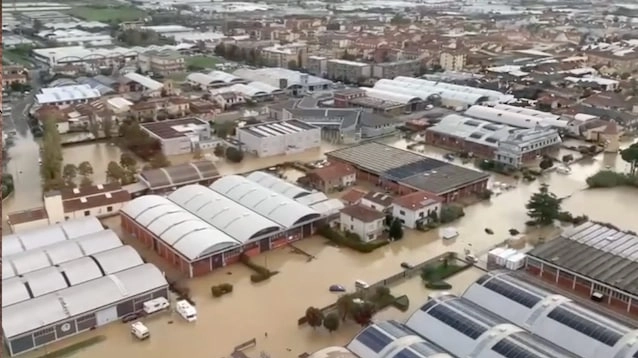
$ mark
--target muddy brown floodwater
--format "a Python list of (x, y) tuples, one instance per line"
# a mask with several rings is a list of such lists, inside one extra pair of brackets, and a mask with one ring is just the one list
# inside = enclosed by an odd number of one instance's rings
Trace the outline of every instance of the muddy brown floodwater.
[[(537, 190), (541, 183), (549, 183), (551, 191), (564, 198), (564, 208), (574, 214), (585, 214), (596, 220), (611, 222), (624, 229), (638, 231), (638, 222), (633, 214), (638, 206), (638, 190), (627, 188), (596, 190), (586, 190), (585, 178), (606, 166), (624, 171), (627, 165), (616, 155), (600, 155), (592, 160), (573, 165), (571, 175), (550, 173), (531, 183), (516, 182), (512, 179), (495, 176), (492, 180), (514, 184), (515, 188), (504, 192), (490, 200), (466, 208), (466, 216), (452, 225), (460, 231), (460, 237), (449, 242), (440, 240), (436, 231), (424, 233), (407, 230), (405, 239), (369, 254), (361, 254), (327, 245), (323, 238), (310, 238), (295, 244), (317, 258), (309, 263), (305, 257), (291, 252), (289, 248), (284, 248), (255, 257), (255, 262), (281, 272), (267, 282), (256, 284), (250, 283), (248, 269), (240, 265), (233, 265), (189, 282), (193, 298), (197, 303), (198, 321), (190, 325), (173, 313), (162, 314), (144, 320), (151, 332), (151, 339), (144, 342), (135, 341), (130, 335), (128, 325), (116, 323), (47, 347), (48, 351), (97, 335), (104, 335), (107, 340), (78, 352), (75, 356), (97, 358), (128, 357), (144, 358), (167, 357), (212, 358), (228, 357), (236, 345), (253, 338), (257, 338), (257, 346), (245, 353), (256, 358), (261, 350), (275, 357), (295, 357), (304, 352), (311, 352), (329, 345), (344, 345), (352, 338), (360, 328), (352, 324), (347, 324), (331, 335), (324, 330), (297, 326), (297, 320), (309, 306), (321, 307), (333, 303), (337, 296), (328, 292), (328, 287), (333, 284), (341, 284), (352, 290), (355, 279), (373, 282), (400, 271), (400, 262), (418, 263), (446, 251), (461, 252), (468, 247), (478, 255), (506, 239), (510, 228), (524, 229), (524, 223), (527, 219), (524, 206), (530, 195)], [(379, 319), (404, 319), (427, 299), (428, 292), (416, 277), (392, 287), (394, 295), (408, 294), (411, 302), (409, 313), (402, 313), (392, 308), (378, 314)], [(318, 152), (257, 160), (249, 160), (237, 165), (219, 163), (220, 171), (224, 174), (270, 166), (285, 160), (313, 160), (322, 157)], [(455, 292), (459, 293), (482, 273), (473, 269), (451, 279)], [(220, 298), (211, 298), (210, 286), (225, 282), (234, 284), (234, 293)], [(439, 157), (443, 152), (427, 147), (424, 152)], [(530, 237), (550, 235), (550, 230), (529, 233)], [(24, 357), (36, 357), (45, 353), (42, 349)], [(487, 235), (484, 230), (487, 226), (494, 231), (494, 235)], [(400, 148), (404, 143), (394, 141)], [(110, 221), (109, 227), (116, 229)]]

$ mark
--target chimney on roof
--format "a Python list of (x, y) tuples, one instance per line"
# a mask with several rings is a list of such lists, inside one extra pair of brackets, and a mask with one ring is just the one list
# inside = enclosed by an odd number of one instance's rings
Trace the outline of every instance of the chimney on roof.
[(105, 187), (101, 184), (98, 184), (97, 187), (99, 190), (103, 190), (104, 188)]
[(73, 191), (74, 194), (78, 194), (80, 193), (80, 189), (78, 188), (74, 188)]

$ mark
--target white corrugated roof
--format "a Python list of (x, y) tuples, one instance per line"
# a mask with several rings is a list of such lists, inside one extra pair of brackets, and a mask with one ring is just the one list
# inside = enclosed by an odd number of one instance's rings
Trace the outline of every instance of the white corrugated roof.
[(421, 99), (418, 96), (414, 95), (408, 95), (400, 93), (393, 91), (388, 91), (377, 88), (373, 88), (361, 87), (367, 94), (367, 96), (381, 100), (388, 101), (396, 102), (402, 104), (407, 104)]
[(247, 207), (264, 216), (286, 228), (293, 226), (301, 220), (309, 218), (313, 216), (321, 216), (318, 212), (278, 193), (245, 178), (237, 175), (229, 175), (215, 181), (209, 188)]
[(207, 76), (211, 78), (214, 82), (219, 82), (230, 83), (234, 81), (241, 81), (242, 79), (232, 74), (227, 73), (222, 71), (215, 70), (208, 73)]
[(163, 84), (150, 78), (151, 77), (144, 76), (134, 72), (130, 72), (126, 74), (125, 73), (124, 77), (129, 78), (128, 79), (137, 83), (152, 91), (159, 90), (163, 87)]
[(82, 218), (69, 220), (59, 224), (52, 225), (42, 228), (22, 232), (18, 234), (7, 235), (2, 238), (2, 255), (3, 257), (38, 248), (52, 244), (94, 233), (104, 230), (104, 228), (99, 220), (94, 217), (86, 217)]
[(122, 245), (121, 241), (115, 233), (111, 230), (104, 230), (71, 240), (67, 240), (20, 253), (3, 257), (3, 267), (8, 273), (3, 272), (3, 279), (26, 273), (43, 268), (55, 265), (99, 252), (111, 249)]
[(170, 194), (167, 199), (169, 199), (235, 239), (240, 243), (244, 243), (260, 233), (276, 231), (282, 229), (279, 225), (232, 200), (206, 187), (199, 185), (189, 185), (181, 188)]
[(120, 301), (167, 287), (167, 283), (162, 273), (153, 264), (145, 264), (118, 273), (97, 279), (50, 294), (2, 308), (3, 327), (4, 335), (9, 338), (17, 336), (63, 320), (93, 311), (98, 308), (108, 306)]
[(134, 199), (121, 209), (121, 212), (127, 215), (185, 257), (190, 260), (194, 260), (205, 255), (231, 246), (238, 245), (239, 242), (185, 209), (177, 205), (166, 198), (155, 195), (146, 195)]
[(44, 88), (41, 89), (41, 93), (36, 95), (37, 103), (43, 104), (72, 101), (86, 100), (95, 99), (101, 97), (101, 92), (97, 89), (91, 88), (91, 86), (84, 84), (80, 85), (73, 85), (56, 87)]
[(201, 86), (205, 87), (210, 85), (211, 83), (216, 82), (216, 79), (208, 75), (202, 73), (198, 73), (196, 72), (194, 73), (190, 73), (187, 77), (186, 79), (191, 82), (193, 82)]
[(271, 174), (260, 171), (255, 171), (246, 176), (247, 179), (289, 198), (293, 199), (310, 194), (311, 192), (287, 181)]

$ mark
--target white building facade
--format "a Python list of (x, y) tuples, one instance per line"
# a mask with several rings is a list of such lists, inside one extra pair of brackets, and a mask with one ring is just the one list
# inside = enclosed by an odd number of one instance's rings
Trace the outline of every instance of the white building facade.
[(340, 213), (340, 227), (342, 231), (356, 234), (365, 242), (369, 242), (377, 239), (384, 229), (384, 225), (385, 214), (361, 205), (360, 205), (343, 208)]
[(266, 157), (280, 155), (285, 155), (302, 152), (311, 149), (319, 148), (321, 144), (321, 129), (303, 122), (296, 120), (290, 120), (286, 121), (265, 123), (242, 127), (237, 129), (237, 139), (241, 144), (244, 150), (260, 157)]

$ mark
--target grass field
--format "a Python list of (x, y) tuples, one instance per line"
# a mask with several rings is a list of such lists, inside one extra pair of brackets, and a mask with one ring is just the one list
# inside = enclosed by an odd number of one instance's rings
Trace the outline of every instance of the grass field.
[(102, 7), (82, 6), (73, 8), (69, 12), (70, 15), (89, 21), (110, 22), (116, 22), (131, 21), (146, 17), (146, 13), (138, 8), (125, 6), (115, 7)]
[(16, 50), (3, 50), (2, 56), (3, 64), (6, 60), (6, 62), (12, 63), (20, 65), (31, 65), (31, 62), (27, 54), (22, 51)]
[(204, 56), (192, 56), (186, 58), (186, 62), (187, 66), (190, 66), (202, 68), (213, 68), (216, 64), (220, 63), (219, 62), (216, 58)]

